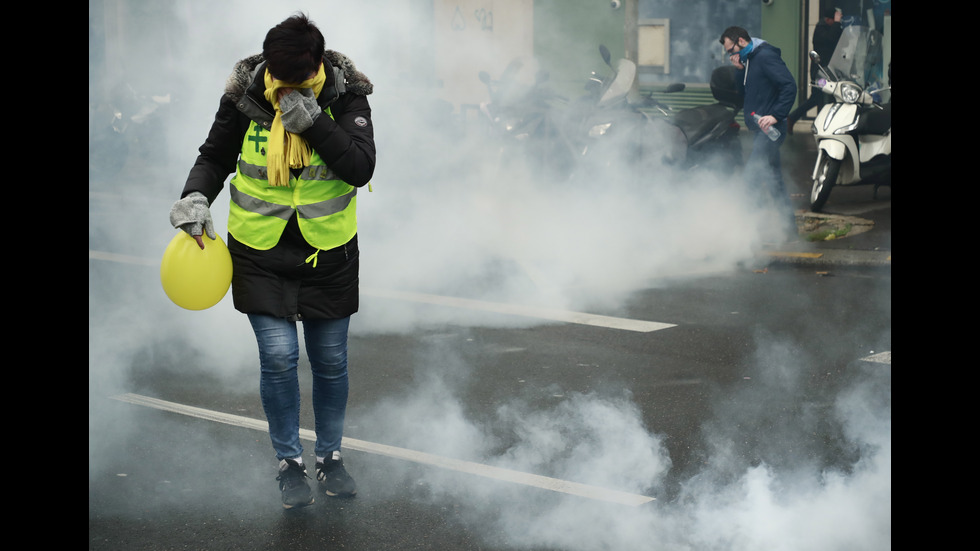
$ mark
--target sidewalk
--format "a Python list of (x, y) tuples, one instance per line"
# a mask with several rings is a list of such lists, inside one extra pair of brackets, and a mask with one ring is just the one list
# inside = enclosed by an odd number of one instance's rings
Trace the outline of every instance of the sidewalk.
[[(774, 262), (820, 265), (891, 267), (890, 224), (890, 199), (881, 207), (868, 213), (868, 217), (831, 213), (811, 213), (803, 206), (797, 207), (797, 219), (802, 227), (799, 238), (793, 241), (766, 248), (762, 254)], [(823, 228), (849, 228), (842, 237), (810, 241), (808, 237), (820, 237), (828, 232), (819, 230)], [(864, 192), (869, 198), (872, 192), (870, 187), (865, 187)], [(858, 188), (843, 190), (843, 195)], [(888, 190), (879, 194), (891, 196)], [(800, 203), (799, 198), (795, 197), (795, 202)]]
[[(798, 124), (781, 148), (781, 155), (785, 181), (801, 225), (801, 234), (798, 240), (767, 248), (761, 255), (773, 262), (804, 264), (823, 266), (858, 266), (891, 267), (891, 186), (880, 186), (876, 196), (873, 186), (866, 185), (835, 187), (822, 213), (809, 212), (810, 180), (816, 156), (816, 147), (807, 122)], [(808, 241), (807, 237), (820, 236), (819, 228), (846, 227), (850, 229), (842, 237), (826, 240)]]

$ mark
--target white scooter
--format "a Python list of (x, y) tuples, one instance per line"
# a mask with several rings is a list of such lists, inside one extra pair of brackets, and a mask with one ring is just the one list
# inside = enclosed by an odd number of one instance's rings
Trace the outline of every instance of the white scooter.
[[(850, 26), (845, 28), (837, 47), (826, 69), (820, 67), (826, 79), (813, 85), (834, 99), (821, 108), (811, 128), (817, 144), (817, 158), (812, 177), (810, 204), (811, 212), (821, 212), (834, 186), (862, 184), (874, 184), (875, 195), (880, 184), (887, 182), (890, 186), (891, 158), (891, 116), (890, 87), (881, 88), (882, 76), (881, 33), (866, 27)], [(820, 64), (820, 56), (815, 52), (810, 52), (812, 62)], [(882, 96), (888, 99), (882, 104)]]

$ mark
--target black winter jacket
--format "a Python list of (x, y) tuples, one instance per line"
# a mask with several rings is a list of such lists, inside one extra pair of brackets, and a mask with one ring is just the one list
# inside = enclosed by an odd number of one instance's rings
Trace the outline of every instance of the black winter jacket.
[[(812, 40), (813, 44), (813, 48), (821, 58), (820, 65), (826, 67), (830, 61), (838, 43), (843, 31), (841, 23), (837, 22), (828, 23), (824, 20), (817, 24), (814, 30)], [(816, 69), (816, 63), (811, 68), (812, 70)], [(819, 73), (813, 70), (813, 74), (819, 74)]]
[[(331, 250), (317, 253), (316, 266), (306, 260), (317, 251), (302, 238), (294, 213), (276, 246), (267, 251), (254, 250), (228, 235), (228, 246), (233, 262), (232, 290), (235, 308), (243, 312), (298, 319), (331, 319), (349, 316), (358, 310), (358, 252), (356, 236), (346, 244)], [(369, 182), (374, 172), (376, 156), (370, 107), (366, 97), (373, 92), (373, 85), (368, 78), (357, 70), (349, 58), (338, 52), (326, 50), (324, 60), (327, 78), (318, 100), (322, 108), (330, 107), (333, 118), (321, 115), (302, 136), (338, 176), (352, 186), (361, 187)], [(260, 54), (238, 61), (229, 77), (212, 126), (186, 181), (181, 197), (195, 191), (202, 193), (213, 203), (229, 175), (235, 173), (243, 141), (252, 120), (268, 128), (274, 116), (274, 108), (264, 97), (264, 60)]]

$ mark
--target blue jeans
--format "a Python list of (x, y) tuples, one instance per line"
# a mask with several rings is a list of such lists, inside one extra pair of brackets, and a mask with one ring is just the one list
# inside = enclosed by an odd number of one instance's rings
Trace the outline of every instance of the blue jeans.
[(787, 137), (788, 124), (785, 119), (774, 125), (782, 135), (774, 142), (762, 131), (754, 131), (752, 150), (745, 164), (744, 175), (761, 205), (774, 205), (786, 218), (791, 227), (795, 230), (795, 225), (793, 207), (787, 192), (781, 169), (780, 147)]
[[(265, 315), (248, 314), (258, 345), (261, 371), (260, 382), (260, 397), (268, 421), (271, 440), (278, 459), (301, 457), (303, 450), (299, 437), (300, 399), (298, 376), (299, 345), (296, 321)], [(316, 439), (314, 451), (318, 457), (329, 457), (330, 453), (340, 449), (348, 395), (347, 344), (350, 317), (338, 319), (303, 320), (303, 328), (307, 353), (310, 360), (313, 378), (312, 387), (312, 402), (314, 414)]]

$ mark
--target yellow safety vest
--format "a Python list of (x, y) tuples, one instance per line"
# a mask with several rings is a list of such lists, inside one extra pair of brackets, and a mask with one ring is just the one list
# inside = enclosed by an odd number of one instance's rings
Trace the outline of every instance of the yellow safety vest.
[[(257, 250), (267, 250), (276, 245), (293, 212), (297, 212), (299, 228), (307, 243), (320, 250), (328, 250), (347, 243), (357, 233), (356, 202), (357, 188), (339, 179), (314, 150), (309, 166), (303, 168), (298, 178), (290, 174), (289, 186), (273, 187), (269, 185), (265, 144), (270, 134), (263, 126), (252, 121), (244, 139), (236, 173), (230, 182), (230, 208), (228, 228), (233, 238)], [(325, 114), (333, 118), (328, 107)]]

